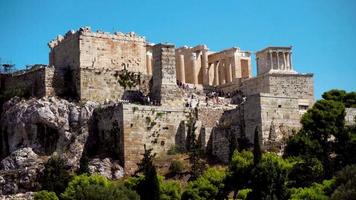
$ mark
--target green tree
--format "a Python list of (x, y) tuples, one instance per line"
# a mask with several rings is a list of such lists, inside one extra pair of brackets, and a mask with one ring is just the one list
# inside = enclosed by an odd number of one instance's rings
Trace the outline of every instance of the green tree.
[(314, 104), (313, 108), (308, 110), (303, 116), (301, 122), (304, 130), (312, 140), (317, 140), (321, 146), (322, 151), (322, 155), (319, 159), (323, 162), (325, 173), (326, 176), (330, 177), (332, 174), (331, 162), (330, 155), (333, 151), (333, 140), (330, 139), (333, 137), (338, 138), (343, 135), (344, 130), (345, 108), (343, 104), (339, 102), (331, 100), (319, 100)]
[(217, 168), (208, 168), (203, 174), (203, 175), (193, 181), (190, 181), (186, 189), (183, 193), (182, 196), (181, 200), (199, 200), (218, 199), (219, 191), (223, 189), (224, 187), (224, 180), (226, 175), (224, 171)]
[(43, 191), (36, 192), (34, 196), (34, 200), (58, 200), (58, 199), (57, 195), (53, 192), (50, 192), (46, 190), (41, 190)]
[(322, 94), (323, 99), (328, 100), (336, 101), (341, 102), (343, 102), (346, 95), (347, 94), (346, 91), (343, 90), (333, 89), (332, 90), (325, 92)]
[(285, 148), (284, 155), (282, 155), (286, 158), (287, 157), (294, 157), (303, 156), (321, 158), (323, 153), (321, 146), (318, 141), (319, 140), (313, 139), (311, 139), (309, 135), (302, 129), (302, 130), (297, 133), (297, 134), (290, 137)]
[(138, 169), (136, 173), (143, 173), (144, 177), (144, 179), (140, 182), (139, 183), (137, 187), (137, 191), (139, 194), (142, 200), (159, 200), (160, 192), (159, 180), (158, 179), (156, 169), (153, 163), (153, 160), (156, 154), (152, 154), (152, 149), (146, 149), (146, 145), (144, 145), (144, 151), (143, 158), (139, 164), (138, 165)]
[(253, 200), (257, 199), (261, 200), (278, 199), (287, 199), (288, 195), (287, 184), (288, 178), (288, 174), (291, 168), (292, 168), (292, 164), (278, 156), (272, 153), (265, 153), (262, 157), (261, 161), (258, 165), (253, 168), (251, 178), (251, 187), (252, 191), (248, 194), (248, 199), (253, 199)]
[(356, 92), (350, 92), (349, 94), (348, 92), (344, 98), (344, 103), (345, 107), (349, 108), (353, 107), (351, 108), (356, 108)]
[(238, 151), (234, 151), (234, 152), (229, 165), (229, 170), (224, 180), (224, 186), (225, 186), (221, 192), (221, 197), (226, 198), (228, 194), (232, 191), (234, 191), (234, 199), (237, 197), (239, 190), (243, 189), (248, 188), (250, 180), (251, 180), (251, 172), (253, 168), (254, 164), (253, 163), (253, 155), (251, 151), (244, 151), (240, 152)]
[(45, 165), (45, 170), (44, 168), (43, 174), (40, 181), (43, 189), (46, 190), (55, 192), (58, 195), (64, 191), (68, 184), (71, 178), (71, 176), (68, 171), (65, 162), (65, 160), (55, 155), (50, 158)]
[(302, 159), (295, 164), (294, 164), (292, 169), (288, 176), (289, 180), (289, 186), (292, 187), (308, 187), (314, 183), (315, 182), (319, 182), (322, 180), (324, 173), (323, 166), (321, 162), (318, 159), (314, 158), (307, 157), (307, 158)]
[(334, 192), (332, 193), (331, 198), (333, 200), (355, 200), (356, 198), (356, 165), (350, 165), (352, 166), (347, 166), (336, 174), (335, 179), (335, 183), (334, 187), (336, 188)]

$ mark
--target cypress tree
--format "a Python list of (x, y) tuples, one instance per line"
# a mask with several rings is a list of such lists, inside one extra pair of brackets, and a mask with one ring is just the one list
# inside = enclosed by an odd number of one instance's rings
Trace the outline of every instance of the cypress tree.
[(160, 188), (156, 169), (153, 163), (153, 160), (156, 154), (152, 154), (152, 149), (147, 149), (145, 144), (144, 146), (144, 151), (143, 158), (139, 164), (138, 165), (138, 169), (136, 173), (142, 172), (144, 176), (144, 180), (139, 183), (138, 188), (138, 192), (141, 198), (141, 200), (159, 200), (160, 190)]

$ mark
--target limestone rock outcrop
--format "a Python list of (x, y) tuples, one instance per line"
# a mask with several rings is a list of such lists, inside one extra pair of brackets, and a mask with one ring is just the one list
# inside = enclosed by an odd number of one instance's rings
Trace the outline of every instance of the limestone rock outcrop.
[(109, 179), (118, 179), (123, 177), (124, 175), (124, 169), (120, 166), (118, 161), (113, 160), (109, 158), (99, 159), (100, 158), (95, 158), (89, 162), (89, 170), (91, 174), (96, 173), (101, 175)]
[(2, 160), (0, 164), (0, 195), (7, 194), (12, 194), (20, 192), (25, 192), (31, 190), (35, 190), (39, 188), (38, 178), (40, 173), (43, 169), (43, 164), (44, 160), (40, 159), (38, 155), (32, 151), (32, 148), (25, 148), (19, 149), (13, 152), (7, 157)]
[[(84, 149), (86, 145), (92, 123), (92, 117), (94, 111), (99, 105), (90, 101), (83, 104), (70, 102), (66, 100), (53, 97), (37, 99), (22, 100), (16, 97), (4, 103), (0, 123), (0, 195), (7, 195), (40, 190), (39, 178), (49, 157), (56, 153), (66, 160), (66, 165), (73, 171), (78, 169), (81, 157)], [(89, 160), (89, 168), (92, 173), (98, 173), (110, 179), (117, 179), (123, 177), (124, 171), (117, 161), (110, 158), (98, 159), (95, 154), (90, 156), (92, 156)], [(14, 195), (7, 198), (16, 198)], [(26, 196), (28, 194), (21, 194)]]

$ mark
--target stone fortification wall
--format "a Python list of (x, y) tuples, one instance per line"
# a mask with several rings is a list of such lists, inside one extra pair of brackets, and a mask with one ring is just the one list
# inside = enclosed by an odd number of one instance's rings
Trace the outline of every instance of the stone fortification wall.
[[(144, 144), (148, 148), (152, 148), (154, 153), (165, 153), (176, 145), (185, 145), (185, 124), (189, 110), (168, 108), (155, 106), (146, 106), (130, 104), (116, 104), (104, 107), (97, 111), (98, 115), (96, 124), (98, 128), (96, 132), (102, 135), (98, 138), (107, 138), (108, 143), (101, 141), (99, 146), (97, 148), (106, 150), (100, 154), (109, 154), (113, 155), (120, 160), (125, 169), (125, 173), (130, 174), (134, 172), (137, 168), (137, 164), (142, 158), (142, 154), (144, 151)], [(95, 154), (98, 155), (97, 151)]]
[(251, 95), (261, 93), (270, 93), (274, 95), (283, 96), (288, 96), (301, 98), (310, 100), (309, 106), (313, 103), (314, 99), (313, 80), (313, 74), (275, 74), (266, 74), (258, 76), (254, 78), (248, 79), (242, 81), (241, 89), (244, 95)]
[(67, 32), (64, 37), (60, 35), (55, 39), (49, 42), (48, 45), (50, 47), (49, 60), (49, 65), (55, 67), (54, 77), (56, 85), (55, 90), (56, 95), (61, 96), (68, 96), (72, 95), (75, 96), (79, 96), (80, 92), (80, 71), (79, 73), (80, 60), (79, 53), (80, 55), (79, 42), (79, 34), (85, 30), (81, 29), (77, 32), (71, 31)]
[(113, 34), (101, 32), (92, 32), (88, 30), (81, 32), (79, 40), (80, 56), (80, 68), (98, 69), (102, 69), (121, 70), (125, 68), (130, 71), (136, 72), (140, 72), (143, 74), (147, 74), (146, 63), (146, 44), (145, 38), (139, 36), (132, 32), (127, 34), (117, 32)]
[(26, 97), (32, 96), (37, 97), (50, 96), (54, 94), (53, 85), (53, 78), (54, 68), (42, 66), (38, 66), (29, 70), (25, 70), (6, 75), (2, 75), (2, 82), (1, 89), (3, 94), (13, 96), (13, 95), (20, 96), (28, 96)]

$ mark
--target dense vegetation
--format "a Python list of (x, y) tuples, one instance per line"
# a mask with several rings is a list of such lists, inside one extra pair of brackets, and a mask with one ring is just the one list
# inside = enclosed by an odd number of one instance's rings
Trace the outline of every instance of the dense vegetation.
[[(166, 180), (157, 173), (153, 160), (155, 156), (150, 149), (145, 149), (142, 161), (138, 164), (139, 168), (135, 176), (113, 182), (101, 176), (84, 174), (71, 177), (66, 171), (62, 160), (56, 157), (50, 159), (46, 165), (42, 181), (43, 189), (49, 190), (36, 193), (35, 199), (126, 199), (197, 200), (218, 199), (279, 200), (293, 199), (328, 200), (351, 200), (356, 198), (356, 128), (352, 126), (345, 126), (345, 107), (355, 107), (356, 97), (355, 93), (348, 93), (338, 90), (334, 90), (324, 93), (323, 99), (316, 102), (314, 106), (305, 113), (301, 120), (302, 129), (288, 140), (284, 153), (282, 157), (272, 153), (262, 151), (259, 129), (256, 129), (253, 149), (242, 149), (238, 147), (233, 151), (228, 167), (210, 167), (206, 169), (201, 157), (201, 153), (194, 134), (194, 122), (191, 123), (190, 131), (193, 137), (189, 146), (187, 146), (191, 169), (189, 174), (190, 178), (187, 184), (173, 180)], [(184, 171), (183, 166), (179, 161), (172, 161), (169, 174), (174, 175), (180, 174)]]

